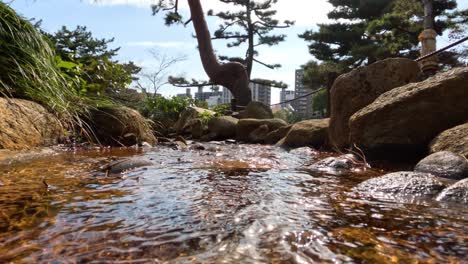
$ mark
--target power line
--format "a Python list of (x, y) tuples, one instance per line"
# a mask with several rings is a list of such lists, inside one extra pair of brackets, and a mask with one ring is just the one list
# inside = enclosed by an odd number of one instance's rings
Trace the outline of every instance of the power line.
[(307, 97), (319, 92), (326, 89), (327, 88), (321, 88), (317, 90), (315, 90), (312, 92), (298, 97), (293, 99), (278, 103), (274, 104), (269, 105), (271, 106), (279, 105), (295, 101), (299, 99)]

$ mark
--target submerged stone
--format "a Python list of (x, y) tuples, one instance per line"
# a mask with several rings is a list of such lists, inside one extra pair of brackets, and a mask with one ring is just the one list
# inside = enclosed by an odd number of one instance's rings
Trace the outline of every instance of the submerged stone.
[(383, 195), (435, 195), (445, 188), (447, 185), (439, 178), (428, 173), (414, 172), (408, 172), (402, 171), (398, 172), (390, 173), (380, 177), (370, 179), (363, 182), (354, 188), (354, 190), (365, 194), (378, 196)]
[(445, 189), (438, 195), (436, 199), (437, 201), (446, 202), (451, 202), (468, 203), (468, 179), (464, 179), (464, 180), (459, 181)]
[(119, 160), (112, 162), (106, 166), (102, 169), (103, 171), (108, 172), (112, 174), (118, 174), (127, 171), (142, 167), (154, 165), (153, 162), (148, 159), (139, 157), (134, 157), (136, 158), (131, 158), (120, 160)]

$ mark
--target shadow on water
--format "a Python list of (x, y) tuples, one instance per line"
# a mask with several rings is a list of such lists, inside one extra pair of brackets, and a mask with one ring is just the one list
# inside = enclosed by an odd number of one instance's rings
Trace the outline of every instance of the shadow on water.
[[(177, 151), (163, 147), (141, 152), (123, 151), (68, 153), (0, 166), (0, 262), (56, 263), (157, 263), (161, 262), (188, 263), (307, 263), (321, 262), (346, 263), (350, 262), (381, 263), (447, 262), (462, 263), (468, 252), (466, 244), (468, 211), (465, 206), (457, 207), (425, 201), (418, 202), (378, 200), (365, 198), (351, 192), (352, 187), (368, 178), (380, 175), (385, 171), (375, 169), (341, 176), (314, 173), (301, 168), (320, 157), (321, 153), (306, 155), (286, 152), (277, 148), (251, 145), (210, 145), (203, 151)], [(99, 167), (115, 157), (139, 156), (151, 159), (154, 165), (117, 175), (98, 173)]]

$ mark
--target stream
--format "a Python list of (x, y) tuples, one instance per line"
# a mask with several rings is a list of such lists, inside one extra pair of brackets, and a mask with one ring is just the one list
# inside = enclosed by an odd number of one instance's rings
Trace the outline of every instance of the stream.
[[(364, 180), (396, 170), (398, 166), (384, 166), (337, 175), (330, 173), (305, 170), (307, 165), (332, 154), (298, 150), (289, 152), (272, 146), (205, 143), (202, 150), (177, 150), (163, 146), (145, 149), (115, 149), (61, 152), (36, 158), (0, 163), (0, 263), (466, 263), (468, 252), (468, 206), (438, 203), (431, 200), (405, 201), (364, 197), (351, 189)], [(102, 168), (111, 160), (129, 157), (152, 160), (152, 165), (117, 174), (103, 172)]]

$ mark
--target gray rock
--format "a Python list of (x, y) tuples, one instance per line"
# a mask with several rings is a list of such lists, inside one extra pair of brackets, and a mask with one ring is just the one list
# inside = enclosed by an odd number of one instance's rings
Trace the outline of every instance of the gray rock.
[(335, 175), (341, 175), (350, 172), (355, 168), (365, 166), (365, 164), (358, 162), (356, 157), (351, 154), (345, 154), (347, 155), (342, 155), (338, 157), (329, 157), (321, 160), (309, 166), (308, 169), (310, 170), (322, 172)]
[(145, 158), (139, 157), (134, 157), (136, 158), (131, 158), (123, 159), (115, 161), (112, 162), (102, 168), (103, 171), (108, 172), (112, 174), (118, 174), (127, 171), (142, 167), (154, 165), (153, 162)]
[(436, 200), (438, 201), (447, 202), (451, 202), (468, 203), (468, 179), (464, 179), (464, 180), (459, 181), (445, 189), (437, 196)]
[(430, 155), (425, 158), (418, 163), (415, 167), (414, 171), (421, 172), (430, 173), (437, 176), (445, 178), (457, 180), (464, 179), (468, 177), (468, 160), (462, 156), (448, 151), (442, 151)]
[(370, 179), (363, 182), (354, 188), (354, 190), (363, 193), (370, 195), (382, 196), (389, 195), (436, 195), (447, 186), (441, 179), (433, 175), (427, 173), (413, 172), (394, 172), (383, 176)]

